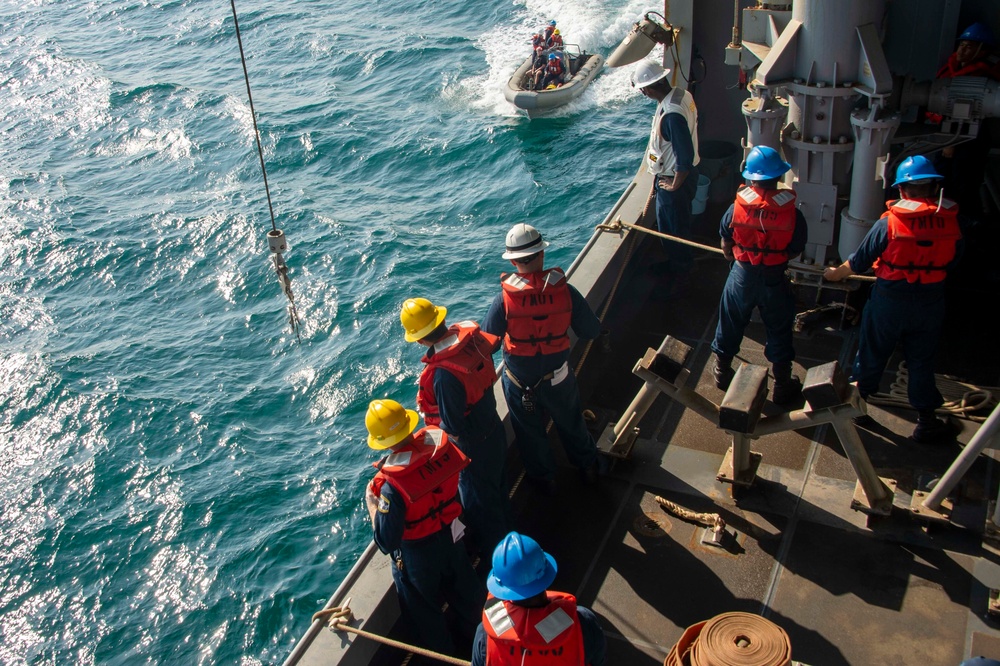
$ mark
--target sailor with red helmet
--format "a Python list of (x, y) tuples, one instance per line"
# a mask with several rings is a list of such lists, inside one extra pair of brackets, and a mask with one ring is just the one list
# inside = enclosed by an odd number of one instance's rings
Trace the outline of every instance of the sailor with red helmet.
[(493, 567), (487, 580), (488, 596), (475, 637), (471, 662), (473, 666), (603, 666), (606, 659), (606, 639), (594, 612), (577, 604), (575, 596), (567, 593), (546, 591), (557, 575), (557, 566), (553, 557), (542, 550), (534, 539), (511, 531), (493, 552)]
[(961, 254), (963, 245), (957, 204), (941, 196), (938, 180), (942, 179), (927, 158), (916, 156), (905, 159), (897, 169), (895, 186), (899, 187), (901, 199), (888, 202), (888, 210), (871, 228), (857, 250), (842, 265), (825, 269), (824, 278), (833, 282), (875, 268), (876, 281), (863, 314), (857, 355), (852, 376), (863, 399), (877, 391), (888, 360), (900, 342), (909, 375), (908, 398), (910, 403), (918, 412), (918, 420), (911, 437), (917, 443), (937, 443), (949, 439), (954, 433), (950, 427), (935, 416), (935, 410), (943, 404), (943, 398), (935, 383), (934, 362), (945, 317), (945, 280)]
[(510, 260), (517, 272), (501, 276), (501, 292), (494, 300), (482, 324), (483, 331), (503, 337), (504, 372), (502, 380), (516, 441), (528, 480), (550, 496), (555, 495), (555, 463), (542, 418), (544, 412), (551, 417), (571, 464), (577, 467), (586, 483), (596, 483), (599, 466), (596, 444), (585, 424), (575, 374), (568, 364), (570, 349), (570, 329), (582, 339), (595, 339), (600, 332), (600, 322), (585, 299), (569, 282), (560, 268), (544, 269), (544, 251), (548, 244), (533, 226), (519, 222), (507, 233), (504, 258)]
[(772, 365), (774, 377), (772, 400), (775, 404), (788, 404), (801, 394), (801, 383), (792, 373), (795, 302), (790, 283), (785, 273), (789, 260), (802, 252), (807, 241), (808, 228), (805, 218), (795, 205), (795, 192), (778, 187), (779, 178), (791, 168), (772, 147), (757, 146), (750, 151), (742, 174), (748, 184), (737, 193), (736, 199), (723, 216), (720, 226), (721, 246), (725, 257), (733, 262), (720, 302), (717, 328), (712, 347), (716, 360), (713, 372), (717, 387), (726, 390), (734, 375), (731, 362), (739, 352), (743, 335), (756, 307), (766, 329), (765, 356)]
[(416, 342), (428, 349), (421, 360), (425, 365), (419, 380), (417, 407), (427, 425), (440, 427), (470, 460), (470, 465), (460, 474), (459, 490), (473, 550), (489, 554), (508, 531), (510, 519), (506, 486), (506, 434), (497, 412), (494, 385), (497, 378), (492, 354), (499, 349), (500, 338), (483, 332), (474, 321), (462, 321), (449, 327), (446, 322), (447, 309), (423, 298), (411, 298), (404, 302), (400, 316), (407, 342)]
[(404, 619), (414, 630), (423, 647), (445, 654), (455, 655), (455, 645), (441, 606), (447, 600), (463, 642), (472, 639), (485, 594), (461, 543), (462, 525), (459, 519), (462, 507), (458, 494), (459, 473), (468, 465), (468, 460), (441, 429), (429, 426), (414, 432), (419, 418), (415, 411), (404, 409), (398, 402), (388, 399), (371, 401), (365, 419), (369, 448), (390, 453), (375, 464), (377, 472), (366, 488), (365, 500), (372, 520), (375, 542), (381, 551), (393, 556), (392, 575)]

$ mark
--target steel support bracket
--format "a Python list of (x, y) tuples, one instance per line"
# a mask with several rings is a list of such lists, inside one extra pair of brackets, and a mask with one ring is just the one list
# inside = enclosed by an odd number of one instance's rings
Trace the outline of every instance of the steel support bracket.
[(611, 457), (623, 459), (630, 458), (633, 447), (638, 438), (640, 432), (638, 427), (627, 428), (621, 435), (616, 436), (614, 431), (615, 425), (609, 423), (603, 432), (597, 443), (597, 447), (600, 452)]
[(931, 509), (922, 505), (930, 491), (919, 491), (915, 490), (911, 498), (910, 509), (912, 517), (924, 521), (937, 524), (948, 524), (954, 507), (952, 502), (949, 498), (945, 498), (937, 510)]
[(730, 446), (723, 460), (716, 477), (718, 482), (732, 484), (735, 486), (748, 487), (752, 485), (756, 477), (758, 469), (762, 459), (762, 455), (760, 452), (750, 451), (749, 456), (749, 464), (747, 468), (738, 474), (734, 474), (734, 447)]
[(882, 477), (877, 477), (880, 481), (885, 492), (885, 497), (872, 503), (868, 498), (860, 481), (856, 483), (851, 505), (852, 510), (859, 511), (867, 515), (890, 516), (893, 503), (893, 499), (897, 485), (896, 480)]

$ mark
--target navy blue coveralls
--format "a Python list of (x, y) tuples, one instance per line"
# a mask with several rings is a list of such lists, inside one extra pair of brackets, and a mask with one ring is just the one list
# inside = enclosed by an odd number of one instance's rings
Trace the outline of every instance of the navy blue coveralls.
[[(538, 354), (534, 356), (521, 356), (509, 354), (504, 349), (503, 357), (506, 366), (522, 386), (532, 387), (535, 409), (530, 413), (525, 410), (522, 403), (523, 392), (504, 371), (502, 384), (518, 447), (527, 476), (533, 480), (554, 481), (556, 466), (544, 427), (543, 414), (547, 412), (556, 427), (570, 463), (582, 470), (588, 469), (598, 461), (596, 443), (588, 431), (582, 415), (582, 404), (573, 368), (566, 367), (565, 377), (560, 380), (562, 366), (567, 364), (570, 352), (566, 350), (552, 354)], [(594, 339), (600, 334), (600, 321), (581, 294), (572, 285), (568, 285), (572, 301), (571, 329), (582, 339)], [(483, 331), (503, 337), (507, 330), (507, 321), (502, 292), (494, 300), (481, 326)], [(542, 379), (559, 370), (558, 376)]]
[[(404, 498), (387, 481), (382, 487), (374, 522), (374, 539), (381, 552), (391, 554), (393, 559), (392, 575), (404, 617), (412, 627), (424, 647), (440, 653), (456, 656), (455, 645), (441, 609), (444, 601), (448, 601), (450, 610), (456, 614), (464, 640), (472, 640), (487, 594), (476, 575), (461, 543), (455, 543), (448, 527), (419, 540), (403, 540), (406, 505)], [(402, 570), (396, 563), (402, 560)]]
[[(793, 344), (793, 326), (795, 314), (794, 295), (785, 274), (787, 262), (776, 266), (753, 265), (748, 262), (733, 261), (719, 305), (719, 319), (711, 350), (721, 357), (728, 360), (738, 355), (745, 330), (750, 321), (754, 308), (758, 309), (766, 331), (764, 354), (770, 363), (789, 363), (795, 359)], [(788, 257), (793, 257), (801, 253), (807, 241), (808, 229), (806, 220), (800, 211), (796, 210), (796, 221), (792, 239), (787, 248)], [(730, 206), (722, 218), (719, 231), (722, 238), (732, 241), (733, 233), (731, 226), (735, 205)]]
[(495, 395), (491, 389), (465, 415), (466, 391), (461, 381), (447, 369), (438, 367), (434, 374), (433, 387), (441, 421), (439, 425), (470, 460), (470, 464), (460, 475), (459, 488), (465, 519), (470, 527), (470, 536), (477, 547), (489, 559), (495, 547), (510, 530), (510, 517), (506, 484), (506, 434), (498, 414)]
[[(698, 172), (694, 164), (694, 148), (689, 128), (684, 117), (678, 113), (668, 113), (661, 119), (660, 130), (663, 137), (670, 142), (676, 157), (675, 172), (687, 172), (687, 177), (679, 189), (672, 192), (658, 187), (660, 180), (669, 182), (673, 177), (656, 177), (656, 198), (655, 211), (658, 230), (663, 233), (682, 238), (690, 238), (692, 225), (692, 203), (697, 191), (698, 179)], [(689, 272), (693, 265), (693, 257), (691, 247), (661, 238), (661, 243), (667, 255), (670, 274), (684, 274)]]
[[(900, 342), (909, 375), (908, 400), (917, 411), (935, 410), (944, 403), (934, 379), (934, 362), (946, 313), (945, 281), (930, 284), (912, 283), (905, 280), (889, 280), (877, 278), (862, 316), (858, 351), (851, 380), (856, 381), (862, 398), (878, 391), (885, 366)], [(865, 273), (889, 246), (888, 218), (884, 216), (871, 228), (860, 246), (848, 259), (852, 272)], [(960, 239), (956, 244), (956, 256), (946, 269), (952, 270), (963, 251), (964, 243)], [(960, 228), (966, 221), (959, 217)]]
[[(577, 612), (581, 629), (585, 662), (589, 666), (604, 666), (606, 659), (606, 638), (597, 617), (590, 609), (577, 605)], [(481, 623), (476, 630), (471, 662), (473, 666), (486, 666), (487, 638), (486, 630)]]

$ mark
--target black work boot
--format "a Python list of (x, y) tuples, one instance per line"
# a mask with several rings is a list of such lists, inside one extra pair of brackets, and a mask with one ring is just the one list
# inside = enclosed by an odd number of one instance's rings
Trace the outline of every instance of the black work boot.
[(724, 357), (716, 354), (715, 359), (715, 363), (713, 371), (716, 387), (724, 391), (728, 389), (736, 372), (732, 369), (732, 357)]
[(783, 405), (790, 403), (798, 399), (801, 395), (802, 384), (798, 378), (791, 374), (791, 362), (772, 364), (772, 369), (774, 376), (774, 386), (771, 392), (771, 399), (774, 404)]
[(954, 438), (955, 432), (947, 423), (941, 420), (936, 417), (933, 410), (927, 410), (919, 412), (917, 423), (911, 436), (912, 441), (921, 444), (937, 444), (942, 443)]

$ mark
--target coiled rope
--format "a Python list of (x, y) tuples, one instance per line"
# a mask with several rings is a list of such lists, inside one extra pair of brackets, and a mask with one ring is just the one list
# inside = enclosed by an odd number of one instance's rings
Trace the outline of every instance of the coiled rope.
[(312, 618), (313, 622), (320, 619), (328, 618), (327, 624), (333, 631), (342, 631), (355, 634), (383, 644), (389, 646), (457, 666), (471, 666), (471, 662), (439, 653), (391, 639), (363, 630), (349, 626), (349, 622), (353, 621), (353, 615), (349, 605), (351, 599), (347, 599), (343, 606), (336, 606), (316, 612)]
[[(984, 422), (998, 402), (997, 395), (1000, 391), (1000, 387), (982, 387), (967, 383), (949, 375), (935, 374), (935, 383), (945, 400), (944, 404), (935, 411), (940, 414), (950, 415), (976, 422)], [(875, 393), (868, 396), (866, 402), (876, 405), (912, 409), (908, 399), (909, 376), (905, 361), (899, 363), (896, 376), (888, 393)]]
[(252, 96), (244, 50), (236, 11), (235, 0), (230, 0), (235, 29), (244, 76), (259, 160), (262, 172), (264, 186), (272, 228), (267, 235), (268, 244), (273, 256), (273, 262), (280, 285), (289, 302), (288, 310), (290, 326), (295, 333), (297, 340), (301, 342), (298, 317), (287, 266), (282, 256), (288, 247), (282, 230), (277, 228), (275, 218), (263, 154), (262, 144), (256, 118), (256, 113)]
[(665, 659), (663, 666), (789, 666), (791, 662), (791, 645), (787, 633), (779, 626), (761, 616), (742, 612), (731, 612), (718, 615), (709, 620), (689, 626)]

